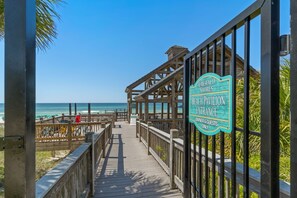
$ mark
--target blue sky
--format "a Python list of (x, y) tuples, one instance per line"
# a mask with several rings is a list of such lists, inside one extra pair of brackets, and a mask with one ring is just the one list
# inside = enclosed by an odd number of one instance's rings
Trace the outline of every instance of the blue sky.
[[(58, 9), (62, 20), (57, 22), (58, 37), (54, 44), (45, 52), (41, 51), (37, 52), (37, 102), (126, 102), (125, 87), (162, 63), (167, 60), (165, 52), (170, 46), (177, 44), (193, 49), (217, 30), (251, 4), (255, 0), (211, 0), (207, 1), (197, 0), (76, 0), (65, 0), (66, 4)], [(259, 19), (252, 23), (251, 35), (253, 40), (251, 64), (258, 69), (260, 56), (256, 55), (259, 50)], [(4, 101), (4, 43), (0, 40), (0, 102)], [(282, 12), (281, 33), (289, 33), (288, 15), (289, 9), (289, 0), (282, 0)], [(243, 39), (239, 31), (238, 41)], [(237, 53), (242, 54), (240, 44)]]

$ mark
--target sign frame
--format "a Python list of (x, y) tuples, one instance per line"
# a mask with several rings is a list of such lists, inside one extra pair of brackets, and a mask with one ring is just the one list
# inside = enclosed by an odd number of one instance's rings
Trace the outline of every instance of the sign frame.
[[(233, 99), (233, 78), (231, 75), (227, 75), (222, 77), (214, 73), (206, 73), (199, 77), (194, 84), (190, 86), (189, 91), (189, 122), (195, 125), (195, 126), (199, 131), (205, 135), (210, 136), (218, 134), (220, 132), (231, 133), (233, 129), (233, 109), (232, 105)], [(197, 97), (197, 95), (202, 95), (200, 96), (209, 95), (221, 94), (224, 92), (228, 93), (224, 96), (228, 96), (228, 100), (227, 104), (228, 112), (227, 119), (224, 119), (212, 117), (205, 117), (200, 115), (196, 115), (191, 112), (192, 106), (193, 106), (191, 102), (193, 98), (193, 97)], [(222, 83), (227, 83), (226, 89), (218, 91), (201, 93), (198, 91), (202, 88), (199, 87), (199, 83), (204, 82), (202, 81), (206, 79), (210, 79), (214, 80), (215, 83), (220, 85)], [(196, 118), (198, 118), (210, 121), (224, 122), (228, 123), (228, 127), (224, 126), (217, 126), (213, 128), (215, 129), (210, 130), (206, 130), (205, 127), (203, 129), (202, 125), (206, 126), (210, 126), (205, 123), (203, 123), (195, 121)], [(191, 95), (192, 91), (197, 92), (197, 93)], [(195, 117), (195, 119), (192, 118)], [(206, 106), (201, 106), (204, 107)]]

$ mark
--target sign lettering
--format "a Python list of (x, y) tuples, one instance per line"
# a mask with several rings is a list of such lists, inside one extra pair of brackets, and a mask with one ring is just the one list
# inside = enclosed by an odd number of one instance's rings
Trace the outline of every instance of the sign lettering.
[(203, 75), (196, 81), (194, 85), (190, 86), (189, 95), (189, 121), (194, 124), (199, 131), (206, 135), (214, 135), (220, 132), (220, 131), (228, 133), (232, 132), (232, 76), (228, 75), (228, 76), (221, 77), (214, 73), (208, 73)]

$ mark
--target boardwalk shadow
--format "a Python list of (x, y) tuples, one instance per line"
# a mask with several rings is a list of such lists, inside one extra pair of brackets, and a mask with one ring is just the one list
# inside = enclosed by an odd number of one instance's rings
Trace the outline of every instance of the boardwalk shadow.
[[(98, 172), (96, 182), (96, 197), (117, 196), (121, 197), (125, 196), (130, 197), (161, 197), (165, 195), (169, 195), (168, 184), (164, 183), (158, 176), (146, 176), (145, 172), (139, 171), (125, 171), (124, 162), (123, 143), (121, 134), (114, 134), (109, 148), (106, 155), (106, 158), (101, 167), (101, 171)], [(116, 150), (116, 147), (118, 151), (116, 156), (111, 156), (116, 154), (111, 152), (112, 149)]]

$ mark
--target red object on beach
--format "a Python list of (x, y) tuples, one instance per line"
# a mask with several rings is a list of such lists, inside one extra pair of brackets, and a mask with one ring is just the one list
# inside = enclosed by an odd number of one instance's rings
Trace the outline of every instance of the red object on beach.
[(76, 123), (80, 123), (81, 121), (81, 116), (80, 115), (76, 115), (75, 120)]

